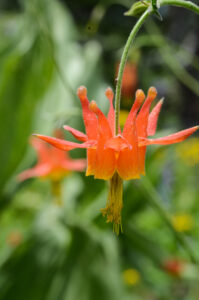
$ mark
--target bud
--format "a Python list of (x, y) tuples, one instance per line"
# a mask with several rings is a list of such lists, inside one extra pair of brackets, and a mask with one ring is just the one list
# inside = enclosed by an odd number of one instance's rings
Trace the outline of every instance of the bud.
[(127, 16), (131, 16), (138, 17), (142, 15), (148, 8), (150, 4), (150, 1), (146, 0), (147, 1), (139, 1), (134, 3), (128, 11), (124, 13)]

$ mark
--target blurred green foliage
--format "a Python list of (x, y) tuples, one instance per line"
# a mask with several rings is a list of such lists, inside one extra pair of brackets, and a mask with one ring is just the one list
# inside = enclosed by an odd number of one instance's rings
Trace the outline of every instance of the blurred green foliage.
[[(183, 214), (192, 217), (192, 225), (183, 235), (199, 261), (199, 201), (198, 170), (199, 144), (198, 137), (181, 145), (166, 147), (153, 146), (148, 150), (146, 163), (147, 179), (125, 182), (123, 220), (124, 233), (117, 237), (113, 234), (111, 224), (106, 224), (100, 213), (100, 209), (105, 206), (107, 191), (107, 183), (79, 174), (71, 174), (62, 181), (62, 195), (64, 204), (61, 208), (54, 203), (49, 180), (32, 179), (20, 184), (15, 177), (19, 172), (34, 165), (36, 158), (35, 153), (28, 144), (29, 136), (34, 132), (49, 134), (56, 128), (66, 124), (81, 130), (83, 126), (80, 107), (76, 94), (77, 86), (86, 85), (90, 99), (95, 98), (100, 107), (106, 112), (108, 104), (104, 95), (105, 88), (109, 85), (114, 87), (116, 68), (124, 43), (135, 20), (122, 14), (129, 9), (133, 1), (78, 1), (33, 0), (1, 2), (0, 39), (0, 136), (1, 140), (0, 157), (0, 225), (1, 229), (0, 244), (0, 300), (59, 300), (120, 299), (197, 300), (199, 292), (198, 287), (199, 267), (191, 263), (187, 254), (177, 242), (173, 233), (157, 211), (151, 205), (149, 200), (155, 196), (171, 216)], [(148, 22), (139, 37), (129, 57), (138, 64), (139, 86), (146, 90), (152, 84), (158, 87), (159, 97), (166, 96), (159, 128), (164, 128), (168, 132), (197, 123), (199, 114), (198, 95), (198, 59), (199, 47), (197, 35), (199, 24), (198, 18), (189, 13), (166, 8), (161, 12), (165, 21), (161, 25)], [(172, 275), (164, 269), (164, 262), (170, 259), (182, 261), (185, 266), (184, 271), (178, 276)], [(136, 269), (139, 275), (130, 286), (122, 274), (127, 269)], [(81, 149), (70, 154), (74, 157), (82, 157), (86, 154)], [(123, 99), (122, 105), (129, 108), (132, 102)], [(185, 14), (187, 22), (181, 22)]]

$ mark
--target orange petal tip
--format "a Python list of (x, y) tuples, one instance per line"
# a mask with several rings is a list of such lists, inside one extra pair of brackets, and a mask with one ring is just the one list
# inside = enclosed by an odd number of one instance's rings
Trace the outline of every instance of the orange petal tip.
[(92, 100), (89, 105), (90, 110), (94, 112), (95, 113), (97, 113), (98, 109), (98, 107), (95, 101), (93, 100)]
[(196, 126), (192, 128), (196, 129), (193, 131), (197, 131), (199, 129), (199, 125)]
[(189, 129), (192, 129), (193, 133), (199, 129), (199, 125), (197, 125), (191, 128)]
[(39, 134), (32, 134), (32, 136), (37, 138), (41, 140), (45, 140), (43, 138), (43, 135)]
[(148, 97), (150, 97), (154, 99), (157, 95), (157, 91), (155, 87), (150, 87), (148, 91)]
[(112, 99), (114, 95), (113, 92), (113, 90), (109, 87), (108, 87), (105, 92), (105, 94), (108, 99)]
[(84, 86), (80, 86), (77, 90), (77, 94), (80, 99), (83, 99), (87, 97), (87, 88)]
[(136, 100), (141, 103), (143, 102), (145, 98), (145, 94), (144, 94), (143, 90), (139, 89), (136, 91)]
[(165, 98), (163, 96), (159, 101), (159, 104), (160, 102), (162, 106), (163, 103)]

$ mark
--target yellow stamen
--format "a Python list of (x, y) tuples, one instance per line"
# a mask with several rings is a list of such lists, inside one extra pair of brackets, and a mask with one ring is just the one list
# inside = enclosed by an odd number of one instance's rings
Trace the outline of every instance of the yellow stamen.
[(122, 200), (123, 192), (123, 182), (121, 178), (118, 174), (119, 173), (115, 173), (111, 179), (110, 181), (110, 185), (108, 197), (106, 207), (103, 209), (101, 209), (102, 215), (107, 217), (107, 223), (112, 222), (113, 224), (113, 231), (117, 234), (119, 234), (120, 229), (122, 233), (121, 213), (121, 212), (123, 205), (123, 198)]

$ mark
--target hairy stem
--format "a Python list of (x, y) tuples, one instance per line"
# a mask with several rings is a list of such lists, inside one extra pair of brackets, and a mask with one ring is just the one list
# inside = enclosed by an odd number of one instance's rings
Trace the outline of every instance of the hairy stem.
[[(115, 135), (119, 134), (118, 133), (119, 123), (120, 101), (121, 95), (122, 82), (123, 74), (128, 55), (129, 50), (134, 39), (140, 28), (143, 24), (149, 15), (153, 12), (153, 8), (149, 7), (141, 16), (133, 28), (128, 38), (122, 54), (121, 60), (119, 68), (116, 87), (115, 106)], [(160, 0), (158, 4), (158, 8), (164, 5), (167, 5), (176, 6), (188, 9), (198, 14), (199, 14), (199, 6), (198, 6), (190, 1), (180, 0)]]
[(116, 88), (115, 105), (115, 135), (119, 134), (118, 133), (119, 123), (120, 101), (121, 95), (122, 79), (124, 70), (128, 55), (129, 50), (134, 39), (140, 28), (143, 24), (144, 22), (151, 13), (152, 12), (151, 9), (147, 9), (142, 15), (137, 22), (133, 28), (128, 38), (122, 54), (121, 60), (118, 73)]

